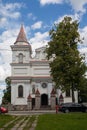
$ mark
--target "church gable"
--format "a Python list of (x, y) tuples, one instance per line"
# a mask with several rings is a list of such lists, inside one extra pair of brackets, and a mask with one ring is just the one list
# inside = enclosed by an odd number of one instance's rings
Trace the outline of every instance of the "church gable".
[(30, 61), (30, 64), (32, 64), (32, 75), (35, 76), (42, 76), (40, 77), (45, 76), (50, 76), (50, 73), (49, 62), (46, 58), (46, 53), (45, 52), (46, 46), (42, 46), (44, 47), (41, 47), (35, 50), (36, 54), (34, 58)]
[(46, 55), (45, 50), (46, 46), (42, 47), (41, 47), (35, 50), (36, 53), (35, 58), (35, 59), (42, 60), (46, 60)]

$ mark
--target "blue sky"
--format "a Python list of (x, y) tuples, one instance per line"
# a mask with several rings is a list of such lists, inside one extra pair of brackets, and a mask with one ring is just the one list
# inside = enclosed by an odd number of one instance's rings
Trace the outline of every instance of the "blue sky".
[(48, 33), (49, 31), (52, 27), (55, 22), (58, 23), (67, 15), (67, 16), (71, 16), (73, 20), (78, 20), (79, 22), (79, 32), (81, 36), (81, 38), (84, 37), (84, 39), (83, 44), (79, 46), (79, 50), (80, 52), (85, 54), (86, 58), (86, 62), (87, 60), (87, 0), (0, 0), (0, 99), (1, 101), (2, 93), (2, 92), (5, 87), (4, 81), (6, 77), (11, 75), (11, 69), (9, 64), (11, 63), (11, 58), (12, 54), (10, 49), (10, 45), (13, 45), (16, 39), (20, 29), (21, 24), (24, 24), (25, 29), (27, 37), (28, 40), (32, 47), (34, 53), (35, 48), (37, 48), (46, 45), (49, 39), (49, 35)]

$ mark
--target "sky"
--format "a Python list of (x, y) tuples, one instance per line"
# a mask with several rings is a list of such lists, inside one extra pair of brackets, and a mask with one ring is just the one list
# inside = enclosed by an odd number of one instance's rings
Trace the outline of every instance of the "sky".
[(84, 43), (78, 46), (80, 53), (85, 54), (86, 60), (87, 63), (87, 0), (0, 0), (0, 103), (3, 95), (3, 91), (5, 88), (5, 78), (11, 75), (11, 69), (10, 65), (12, 58), (12, 53), (10, 47), (10, 46), (14, 44), (18, 35), (21, 25), (22, 23), (24, 26), (27, 38), (32, 47), (33, 53), (34, 54), (36, 48), (46, 45), (49, 40), (49, 32), (52, 28), (54, 24), (55, 23), (59, 23), (65, 16), (69, 16), (72, 17), (73, 20), (78, 20), (79, 24), (79, 32), (82, 39), (84, 38), (83, 42)]

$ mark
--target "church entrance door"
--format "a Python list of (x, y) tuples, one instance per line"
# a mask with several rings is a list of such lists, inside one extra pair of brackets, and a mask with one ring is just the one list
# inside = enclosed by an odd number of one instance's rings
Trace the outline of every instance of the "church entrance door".
[(35, 98), (32, 98), (32, 109), (34, 109), (35, 105)]
[(48, 95), (46, 94), (42, 94), (41, 97), (41, 106), (47, 106), (48, 104)]

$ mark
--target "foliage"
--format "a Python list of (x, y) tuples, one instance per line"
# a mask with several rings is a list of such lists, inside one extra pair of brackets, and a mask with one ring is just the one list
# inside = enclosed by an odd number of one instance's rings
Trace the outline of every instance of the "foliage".
[(10, 104), (11, 102), (11, 81), (9, 77), (8, 76), (5, 80), (6, 84), (6, 90), (2, 91), (4, 92), (4, 95), (2, 99), (2, 104), (5, 104), (9, 102)]
[(50, 38), (50, 42), (49, 40), (48, 45), (46, 49), (47, 57), (50, 62), (51, 74), (55, 83), (56, 87), (61, 89), (62, 91), (66, 91), (67, 89), (71, 89), (72, 91), (72, 99), (73, 103), (75, 101), (74, 96), (74, 91), (77, 90), (79, 91), (85, 78), (85, 73), (87, 69), (87, 68), (84, 61), (84, 57), (81, 55), (80, 54), (78, 50), (78, 43), (82, 43), (81, 39), (80, 41), (80, 36), (78, 31), (78, 27), (79, 25), (77, 21), (73, 21), (71, 17), (66, 17), (58, 24), (54, 25), (54, 28), (49, 32)]
[(86, 77), (82, 83), (82, 87), (81, 85), (79, 92), (78, 93), (78, 100), (80, 103), (83, 102), (87, 102), (87, 80)]

